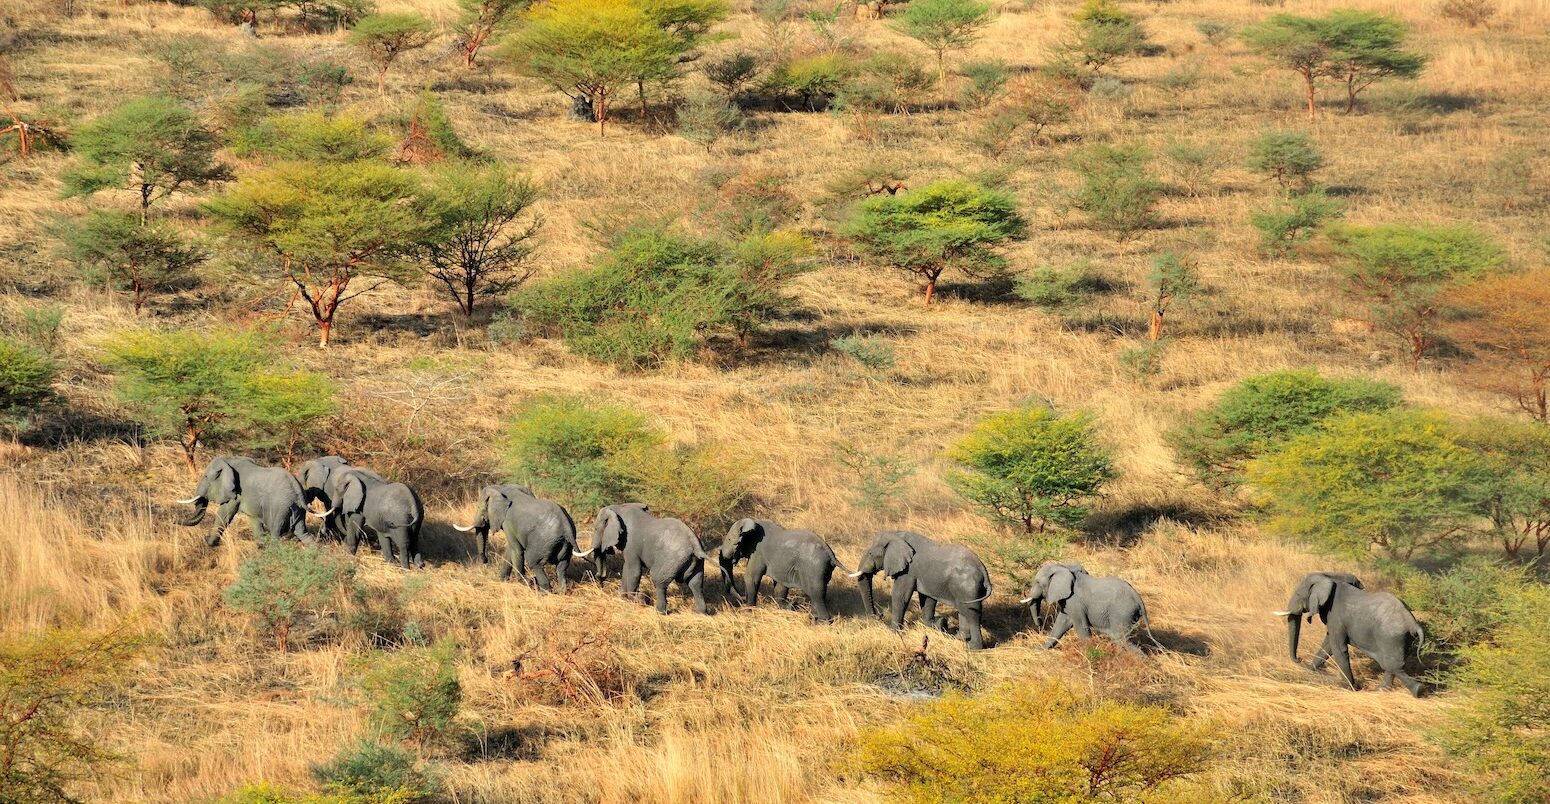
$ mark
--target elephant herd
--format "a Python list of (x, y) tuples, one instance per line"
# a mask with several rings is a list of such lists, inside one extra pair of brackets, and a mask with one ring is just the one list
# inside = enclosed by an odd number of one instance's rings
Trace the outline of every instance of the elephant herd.
[[(958, 612), (957, 637), (975, 650), (984, 648), (983, 607), (993, 590), (986, 566), (965, 546), (938, 542), (910, 531), (880, 533), (862, 554), (854, 572), (846, 567), (823, 539), (811, 530), (791, 530), (767, 519), (746, 518), (734, 523), (714, 553), (728, 604), (757, 606), (763, 578), (770, 578), (777, 603), (789, 609), (788, 593), (795, 587), (807, 596), (815, 622), (831, 620), (827, 591), (835, 569), (856, 580), (865, 610), (877, 613), (872, 578), (883, 572), (891, 581), (889, 625), (901, 631), (910, 602), (918, 600), (921, 623), (946, 633), (948, 619), (936, 610), (943, 603)], [(589, 561), (600, 582), (607, 577), (611, 558), (619, 557), (622, 597), (635, 598), (644, 575), (653, 584), (656, 611), (667, 614), (669, 585), (676, 582), (693, 597), (696, 612), (708, 614), (704, 591), (707, 550), (698, 536), (680, 519), (658, 516), (642, 503), (609, 504), (595, 514), (590, 548), (581, 550), (574, 521), (564, 507), (516, 484), (483, 487), (473, 523), (455, 529), (477, 534), (480, 561), (487, 564), (490, 533), (504, 532), (506, 547), (498, 577), (508, 580), (513, 571), (544, 592), (565, 592), (571, 562)], [(177, 502), (197, 508), (179, 524), (197, 526), (213, 501), (217, 506), (217, 525), (205, 542), (215, 547), (238, 512), (249, 518), (256, 537), (314, 539), (304, 523), (309, 516), (322, 520), (318, 536), (343, 540), (353, 555), (362, 541), (375, 539), (384, 559), (406, 568), (423, 565), (418, 539), (424, 520), (423, 504), (412, 489), (334, 455), (307, 461), (296, 474), (243, 457), (227, 456), (211, 460), (192, 497)], [(1297, 662), (1301, 620), (1318, 616), (1327, 626), (1326, 639), (1308, 667), (1317, 672), (1332, 657), (1349, 685), (1358, 689), (1348, 658), (1351, 645), (1372, 657), (1383, 671), (1381, 688), (1388, 689), (1396, 677), (1413, 695), (1421, 695), (1421, 684), (1403, 671), (1408, 655), (1419, 650), (1424, 633), (1407, 606), (1391, 593), (1366, 591), (1357, 577), (1342, 573), (1311, 573), (1297, 585), (1287, 609), (1274, 614), (1287, 620), (1289, 655)], [(1039, 569), (1022, 604), (1038, 622), (1042, 607), (1051, 606), (1056, 618), (1042, 647), (1051, 648), (1072, 628), (1085, 640), (1096, 631), (1139, 654), (1135, 639), (1142, 632), (1156, 648), (1144, 602), (1131, 584), (1119, 578), (1091, 576), (1079, 563), (1048, 562)], [(740, 589), (734, 574), (738, 564), (747, 562)]]

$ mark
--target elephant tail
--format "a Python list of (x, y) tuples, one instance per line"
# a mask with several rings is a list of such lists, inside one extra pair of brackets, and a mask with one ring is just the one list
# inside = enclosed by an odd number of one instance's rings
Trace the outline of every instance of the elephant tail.
[(1139, 622), (1148, 639), (1157, 649), (1166, 651), (1165, 647), (1161, 645), (1150, 630), (1150, 618), (1144, 600), (1138, 597), (1140, 604), (1140, 617)]
[(993, 592), (992, 584), (987, 573), (986, 580), (986, 591), (984, 595), (976, 599), (968, 601), (964, 601), (964, 603), (979, 603), (989, 598)]
[(1417, 660), (1420, 661), (1424, 642), (1424, 630), (1417, 620), (1412, 616), (1412, 626), (1411, 633), (1415, 639), (1415, 645)]
[(841, 562), (830, 547), (830, 561), (834, 569), (837, 569), (847, 574), (851, 574), (852, 570)]

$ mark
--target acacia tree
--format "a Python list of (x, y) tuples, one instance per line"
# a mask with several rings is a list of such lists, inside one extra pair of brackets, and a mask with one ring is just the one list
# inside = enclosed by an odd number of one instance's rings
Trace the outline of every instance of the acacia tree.
[(1413, 78), (1420, 74), (1426, 63), (1425, 55), (1401, 49), (1409, 29), (1399, 18), (1373, 12), (1353, 9), (1340, 9), (1331, 12), (1321, 20), (1324, 38), (1331, 48), (1328, 73), (1345, 87), (1347, 94), (1346, 113), (1355, 111), (1358, 94), (1376, 82), (1388, 77)]
[(1525, 411), (1543, 423), (1550, 424), (1550, 335), (1545, 312), (1550, 309), (1550, 270), (1539, 269), (1534, 271), (1496, 276), (1460, 287), (1449, 298), (1468, 314), (1450, 324), (1450, 333), (1468, 347), (1494, 360), (1476, 371), (1482, 385), (1509, 396)]
[(1330, 44), (1324, 40), (1321, 24), (1318, 19), (1287, 14), (1278, 14), (1259, 24), (1248, 27), (1239, 32), (1239, 37), (1256, 53), (1278, 66), (1294, 71), (1303, 78), (1308, 113), (1311, 118), (1316, 114), (1316, 83), (1329, 73)]
[(947, 52), (966, 49), (974, 43), (980, 31), (991, 21), (991, 8), (989, 4), (971, 0), (913, 0), (894, 25), (896, 30), (919, 41), (935, 54), (937, 65), (937, 83), (940, 90), (946, 82), (945, 56)]
[(1169, 309), (1176, 303), (1186, 299), (1199, 291), (1198, 275), (1193, 265), (1176, 254), (1170, 252), (1157, 255), (1154, 259), (1152, 271), (1147, 276), (1147, 303), (1150, 313), (1149, 339), (1155, 342), (1162, 338), (1165, 317)]
[(1367, 304), (1370, 323), (1403, 339), (1407, 345), (1410, 365), (1416, 371), (1423, 356), (1435, 346), (1437, 322), (1446, 302), (1445, 293), (1463, 281), (1478, 279), (1504, 262), (1504, 252), (1475, 229), (1465, 226), (1410, 226), (1393, 224), (1368, 227), (1342, 227), (1329, 234), (1350, 292)]
[(551, 0), (533, 8), (502, 50), (502, 55), (522, 74), (546, 81), (572, 97), (579, 96), (591, 104), (601, 137), (606, 134), (609, 103), (620, 87), (636, 81), (643, 76), (660, 74), (668, 61), (675, 60), (679, 49), (672, 35), (660, 27), (637, 0)]
[(1044, 530), (1049, 523), (1069, 527), (1078, 524), (1087, 514), (1087, 503), (1099, 495), (1103, 485), (1114, 477), (1111, 457), (1098, 440), (1091, 418), (1081, 413), (1061, 415), (1046, 407), (1027, 406), (986, 417), (946, 454), (959, 467), (948, 472), (947, 479), (954, 490), (981, 508), (992, 520), (1021, 525), (1026, 534)]
[(473, 314), (478, 297), (503, 295), (531, 277), (530, 260), (544, 219), (531, 210), (540, 193), (536, 185), (524, 176), (500, 167), (476, 168), (456, 163), (435, 172), (425, 195), (430, 225), (412, 252), (423, 272), (445, 285), (465, 317)]
[(385, 90), (386, 73), (403, 53), (425, 47), (436, 37), (433, 23), (420, 15), (408, 13), (383, 13), (364, 17), (351, 29), (348, 42), (363, 51), (376, 67), (378, 93), (382, 94)]
[[(400, 281), (405, 276), (400, 258), (422, 235), (425, 225), (415, 205), (417, 181), (405, 170), (372, 161), (329, 164), (291, 162), (279, 164), (243, 178), (224, 196), (209, 203), (206, 208), (231, 230), (278, 257), (285, 278), (295, 285), (297, 294), (308, 304), (319, 327), (319, 346), (326, 348), (339, 306), (389, 281)], [(377, 280), (362, 289), (355, 282), (362, 277)]]
[(83, 196), (109, 189), (131, 189), (139, 195), (141, 222), (146, 221), (151, 204), (188, 186), (203, 186), (231, 178), (228, 168), (216, 160), (217, 138), (191, 111), (169, 97), (148, 97), (131, 101), (81, 127), (72, 144), (81, 157), (83, 164), (65, 174), (66, 196)]
[(996, 250), (1003, 244), (1024, 238), (1024, 223), (1011, 196), (964, 181), (950, 180), (937, 182), (902, 196), (876, 196), (863, 203), (844, 231), (868, 254), (897, 268), (921, 276), (925, 281), (924, 296), (926, 304), (932, 303), (939, 278), (952, 267), (974, 276), (1000, 269), (1005, 263)]
[(94, 211), (78, 222), (61, 226), (58, 233), (67, 257), (81, 267), (87, 279), (130, 292), (135, 314), (139, 314), (150, 293), (170, 286), (187, 278), (191, 269), (204, 262), (205, 252), (187, 244), (174, 228), (154, 222), (143, 225), (134, 215), (108, 211)]
[(519, 11), (528, 5), (531, 0), (458, 0), (459, 18), (455, 30), (466, 68), (474, 68), (479, 52), (492, 37), (510, 27)]

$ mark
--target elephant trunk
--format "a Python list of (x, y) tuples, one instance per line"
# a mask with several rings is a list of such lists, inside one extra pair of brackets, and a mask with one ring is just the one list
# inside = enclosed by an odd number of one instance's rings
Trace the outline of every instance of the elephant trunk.
[(195, 506), (192, 512), (187, 515), (180, 518), (176, 521), (179, 525), (189, 527), (198, 525), (205, 516), (208, 506), (208, 501), (203, 497), (196, 497), (193, 501)]
[(734, 572), (734, 556), (728, 556), (724, 551), (717, 551), (717, 557), (726, 599), (734, 605), (743, 605), (745, 601), (743, 596), (736, 587)]
[(1294, 662), (1298, 660), (1298, 653), (1301, 623), (1301, 615), (1294, 611), (1287, 614), (1288, 641), (1287, 643), (1290, 657)]
[(874, 602), (872, 582), (873, 579), (871, 574), (862, 574), (856, 578), (862, 599), (864, 610), (869, 614), (874, 616), (879, 614)]

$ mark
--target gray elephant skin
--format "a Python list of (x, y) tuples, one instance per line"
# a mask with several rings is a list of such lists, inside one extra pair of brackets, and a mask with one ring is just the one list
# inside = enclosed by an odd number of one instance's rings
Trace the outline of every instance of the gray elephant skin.
[(1327, 632), (1324, 642), (1310, 664), (1310, 669), (1319, 670), (1329, 658), (1333, 658), (1351, 689), (1360, 689), (1351, 670), (1348, 648), (1353, 646), (1372, 657), (1383, 671), (1380, 689), (1389, 689), (1396, 677), (1415, 698), (1422, 695), (1421, 684), (1404, 672), (1405, 660), (1413, 648), (1418, 654), (1424, 635), (1421, 627), (1405, 604), (1389, 592), (1366, 592), (1355, 577), (1342, 573), (1311, 573), (1303, 578), (1294, 591), (1286, 610), (1273, 613), (1287, 620), (1289, 655), (1297, 662), (1302, 617), (1306, 615), (1310, 624), (1315, 614), (1326, 624)]
[(963, 546), (938, 543), (918, 533), (903, 531), (891, 531), (880, 534), (865, 552), (851, 576), (857, 580), (866, 610), (875, 612), (872, 584), (873, 576), (882, 571), (892, 579), (892, 604), (889, 623), (895, 630), (902, 629), (904, 617), (912, 595), (920, 595), (922, 623), (945, 631), (945, 617), (937, 616), (935, 610), (939, 601), (954, 606), (959, 614), (958, 636), (974, 651), (984, 647), (982, 628), (983, 601), (991, 594), (990, 578), (985, 566), (973, 552)]
[(707, 613), (703, 592), (705, 552), (701, 541), (685, 523), (678, 519), (655, 517), (643, 503), (627, 503), (603, 507), (598, 511), (594, 524), (592, 547), (577, 558), (595, 557), (600, 578), (605, 574), (604, 558), (616, 553), (623, 557), (622, 596), (633, 597), (638, 590), (642, 574), (648, 574), (655, 588), (656, 610), (662, 614), (668, 613), (667, 594), (669, 583), (677, 582), (689, 590), (694, 599), (695, 610), (701, 614)]
[(1150, 639), (1149, 620), (1142, 598), (1128, 582), (1118, 578), (1091, 576), (1080, 563), (1046, 562), (1038, 571), (1022, 604), (1027, 606), (1037, 622), (1040, 606), (1046, 602), (1055, 606), (1058, 613), (1043, 648), (1053, 648), (1068, 631), (1074, 628), (1082, 639), (1089, 639), (1095, 630), (1134, 651), (1140, 652), (1133, 639), (1139, 630), (1145, 629)]
[(486, 486), (481, 493), (481, 505), (474, 523), (468, 526), (454, 526), (459, 532), (479, 532), (480, 550), (484, 554), (492, 524), (505, 533), (506, 545), (505, 556), (499, 575), (501, 580), (509, 579), (514, 568), (521, 577), (535, 583), (544, 592), (554, 591), (545, 568), (551, 565), (556, 568), (558, 591), (566, 591), (568, 569), (573, 558), (585, 556), (579, 550), (574, 522), (567, 511), (557, 503), (537, 498), (528, 488), (520, 486)]
[(215, 458), (209, 463), (193, 496), (177, 503), (195, 505), (195, 511), (178, 521), (180, 525), (193, 527), (201, 523), (211, 501), (217, 505), (217, 526), (206, 539), (207, 546), (216, 546), (236, 515), (241, 513), (248, 517), (256, 538), (290, 536), (305, 541), (311, 540), (305, 528), (305, 498), (300, 484), (284, 468), (264, 466), (247, 457), (225, 456)]
[(532, 489), (526, 486), (509, 485), (487, 485), (481, 489), (478, 505), (473, 523), (468, 526), (453, 525), (460, 532), (474, 532), (478, 538), (479, 563), (489, 563), (488, 554), (488, 541), (492, 532), (502, 529), (513, 499), (518, 497), (537, 498)]
[[(827, 600), (827, 591), (834, 569), (850, 572), (838, 560), (829, 545), (812, 530), (789, 530), (769, 520), (745, 518), (732, 525), (716, 554), (729, 600), (735, 603), (757, 606), (761, 580), (766, 574), (772, 579), (776, 602), (784, 608), (791, 607), (786, 597), (791, 588), (801, 589), (809, 598), (812, 620), (826, 623), (831, 617)], [(736, 590), (734, 572), (736, 565), (744, 560), (748, 562), (741, 594)]]
[(328, 456), (304, 463), (300, 473), (307, 500), (318, 500), (324, 503), (323, 532), (335, 535), (342, 534), (352, 554), (356, 552), (361, 541), (375, 538), (385, 560), (392, 564), (396, 560), (404, 568), (424, 564), (419, 549), (420, 533), (424, 518), (423, 505), (415, 492), (403, 483), (390, 482), (371, 470), (353, 466), (338, 456)]

